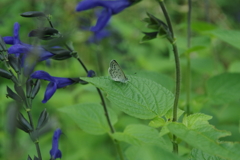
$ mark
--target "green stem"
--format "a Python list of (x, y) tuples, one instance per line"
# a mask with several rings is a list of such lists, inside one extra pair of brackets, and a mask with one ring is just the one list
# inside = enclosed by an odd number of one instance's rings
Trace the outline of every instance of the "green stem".
[[(29, 118), (30, 124), (34, 130), (33, 129), (33, 133), (35, 130), (33, 121), (31, 111), (30, 107), (31, 109), (31, 106), (27, 106), (27, 109), (26, 110)], [(35, 143), (35, 145), (37, 152), (39, 160), (42, 160), (41, 151), (39, 146), (39, 142), (37, 141), (33, 143)]]
[[(186, 76), (186, 111), (187, 115), (190, 115), (190, 100), (191, 84), (191, 68), (190, 53), (187, 53), (187, 59)], [(192, 5), (191, 4), (191, 0), (188, 0), (188, 20), (187, 25), (188, 23), (187, 34), (187, 47), (190, 48), (191, 46), (191, 9)]]
[[(97, 90), (101, 100), (104, 111), (104, 113), (106, 117), (111, 133), (112, 135), (115, 131), (114, 130), (114, 127), (112, 126), (110, 118), (108, 112), (106, 104), (104, 98), (100, 89), (96, 87)], [(121, 160), (124, 160), (123, 154), (120, 146), (118, 141), (115, 138), (114, 140), (116, 146), (117, 150), (117, 151)], [(77, 52), (74, 57), (74, 59), (75, 57), (82, 66), (87, 74), (88, 74), (88, 70), (84, 64), (78, 56)], [(73, 52), (67, 44), (65, 44), (66, 47), (72, 52)]]
[[(170, 43), (172, 43), (172, 44), (175, 61), (176, 77), (176, 83), (175, 96), (173, 108), (173, 117), (172, 122), (176, 122), (177, 120), (177, 115), (178, 103), (180, 92), (180, 74), (181, 76), (180, 67), (180, 63), (178, 53), (178, 49), (175, 41), (174, 41)], [(175, 39), (174, 34), (172, 27), (170, 18), (167, 11), (164, 3), (163, 0), (159, 0), (159, 3), (161, 8), (163, 12), (168, 26), (172, 35), (173, 39)], [(173, 152), (178, 153), (178, 145), (176, 141), (177, 138), (174, 134), (173, 136), (173, 141), (172, 139), (173, 147)]]
[(42, 160), (41, 151), (39, 146), (39, 142), (37, 142), (39, 141), (35, 142), (35, 144), (38, 156), (39, 160)]

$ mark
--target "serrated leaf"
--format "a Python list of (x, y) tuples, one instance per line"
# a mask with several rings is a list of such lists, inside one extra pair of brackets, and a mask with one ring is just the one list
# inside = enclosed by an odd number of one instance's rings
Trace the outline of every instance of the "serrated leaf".
[(150, 144), (156, 144), (161, 143), (162, 139), (158, 136), (158, 131), (155, 129), (151, 127), (144, 125), (138, 124), (134, 124), (136, 125), (129, 125), (125, 128), (124, 132), (115, 132), (112, 136), (113, 138), (118, 140), (119, 141), (123, 141), (133, 145)]
[[(62, 112), (67, 113), (67, 115), (71, 117), (77, 124), (80, 128), (86, 132), (91, 134), (98, 135), (106, 133), (110, 131), (110, 128), (107, 122), (105, 114), (103, 108), (104, 107), (99, 104), (91, 103), (82, 103), (84, 104), (79, 104), (71, 106), (66, 107), (59, 109)], [(117, 122), (117, 117), (115, 113), (109, 108), (108, 107), (108, 111), (110, 118), (112, 126), (113, 125)]]
[(212, 116), (209, 116), (201, 113), (197, 113), (195, 114), (194, 114), (187, 116), (183, 118), (183, 124), (189, 128), (194, 129), (201, 128), (203, 126), (209, 125), (208, 120), (212, 119)]
[(226, 136), (230, 134), (225, 131), (219, 131), (215, 129), (210, 131), (202, 129), (202, 130), (195, 129), (191, 129), (187, 128), (184, 124), (176, 123), (172, 123), (168, 124), (168, 129), (179, 138), (186, 142), (195, 148), (199, 149), (211, 155), (220, 156), (218, 157), (229, 159), (236, 160), (234, 159), (239, 159), (240, 155), (240, 144), (238, 143), (224, 142), (220, 142), (220, 141), (216, 139), (219, 138), (220, 132), (222, 132), (222, 136)]
[(138, 71), (136, 75), (138, 77), (146, 78), (154, 81), (158, 83), (167, 89), (171, 91), (174, 89), (174, 85), (175, 85), (174, 79), (167, 76), (163, 74), (157, 73), (159, 72), (143, 71)]
[(221, 40), (239, 49), (240, 49), (240, 44), (239, 46), (240, 38), (240, 31), (233, 30), (229, 30), (217, 29), (218, 30), (213, 30), (209, 32), (207, 32), (215, 36)]
[(128, 76), (129, 81), (127, 83), (115, 82), (108, 77), (80, 78), (94, 85), (102, 90), (107, 93), (107, 97), (117, 108), (130, 115), (138, 118), (145, 119), (151, 119), (156, 117), (160, 117), (166, 114), (166, 113), (173, 105), (174, 96), (170, 91), (153, 81), (147, 79), (134, 76)]
[(207, 88), (208, 96), (213, 103), (218, 104), (222, 104), (227, 103), (238, 100), (240, 99), (240, 77), (240, 73), (226, 73), (219, 75), (215, 76), (208, 80), (207, 84)]
[(201, 160), (199, 159), (204, 160), (225, 160), (221, 158), (216, 156), (210, 155), (209, 154), (198, 149), (194, 148), (191, 152), (191, 156), (190, 160)]
[(147, 145), (142, 146), (132, 146), (127, 149), (125, 153), (128, 160), (183, 160), (185, 159), (181, 157), (176, 154), (169, 151), (162, 147), (151, 145)]

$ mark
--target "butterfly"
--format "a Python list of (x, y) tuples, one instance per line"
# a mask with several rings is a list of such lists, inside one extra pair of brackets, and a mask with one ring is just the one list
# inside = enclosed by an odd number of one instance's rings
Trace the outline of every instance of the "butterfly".
[(110, 62), (110, 66), (108, 70), (109, 73), (112, 80), (124, 83), (128, 81), (128, 78), (127, 78), (117, 62), (115, 61), (117, 60), (111, 60)]

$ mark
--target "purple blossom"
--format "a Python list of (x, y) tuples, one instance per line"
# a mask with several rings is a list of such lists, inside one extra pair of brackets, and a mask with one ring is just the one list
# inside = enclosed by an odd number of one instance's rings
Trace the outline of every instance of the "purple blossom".
[(133, 4), (128, 0), (90, 0), (84, 0), (80, 2), (79, 2), (76, 8), (76, 11), (82, 11), (94, 8), (99, 6), (104, 8), (101, 12), (98, 18), (96, 25), (93, 27), (91, 27), (91, 31), (95, 32), (99, 32), (100, 31), (106, 26), (112, 15), (118, 14), (120, 12), (131, 5)]
[(24, 58), (21, 59), (22, 65), (23, 66), (25, 59), (28, 55), (28, 54), (37, 53), (37, 57), (38, 57), (37, 61), (42, 61), (47, 59), (55, 55), (45, 50), (43, 47), (39, 46), (33, 46), (28, 44), (22, 43), (19, 37), (19, 34), (20, 26), (18, 22), (17, 21), (14, 25), (13, 36), (9, 36), (3, 37), (4, 42), (7, 44), (13, 45), (8, 49), (8, 53), (11, 54), (15, 54), (18, 58), (22, 53)]
[(51, 160), (56, 160), (54, 159), (61, 158), (62, 156), (62, 154), (58, 147), (59, 147), (58, 144), (60, 136), (62, 133), (61, 129), (56, 129), (53, 136), (52, 141), (52, 149), (50, 150)]
[(47, 80), (47, 81), (51, 81), (50, 82), (47, 87), (45, 93), (44, 98), (42, 102), (42, 103), (46, 103), (53, 95), (55, 93), (57, 89), (65, 87), (74, 83), (76, 82), (70, 78), (54, 77), (47, 73), (47, 72), (39, 70), (40, 71), (35, 71), (35, 72), (31, 74), (31, 78)]

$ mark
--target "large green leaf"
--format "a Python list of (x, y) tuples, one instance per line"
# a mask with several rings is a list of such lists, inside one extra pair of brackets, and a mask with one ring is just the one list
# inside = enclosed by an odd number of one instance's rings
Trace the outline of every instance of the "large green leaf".
[(174, 96), (170, 91), (153, 81), (147, 79), (134, 76), (128, 76), (129, 81), (125, 83), (117, 82), (112, 80), (108, 77), (83, 78), (82, 79), (86, 81), (91, 83), (102, 90), (107, 93), (107, 98), (119, 109), (128, 114), (135, 117), (143, 119), (150, 119), (154, 118), (158, 116), (160, 117), (166, 114), (166, 113), (173, 105)]
[(229, 133), (225, 131), (221, 131), (217, 130), (212, 126), (208, 125), (203, 126), (199, 128), (197, 127), (193, 127), (198, 129), (193, 129), (189, 128), (183, 124), (179, 123), (169, 123), (168, 126), (167, 126), (171, 133), (175, 134), (176, 136), (189, 144), (195, 148), (199, 149), (211, 155), (214, 155), (223, 158), (230, 159), (234, 160), (239, 159), (240, 155), (240, 145), (239, 143), (223, 142), (219, 142), (218, 138), (229, 135)]
[(132, 146), (127, 149), (125, 153), (128, 159), (129, 160), (183, 160), (185, 159), (181, 157), (176, 154), (166, 150), (161, 147), (154, 145), (156, 146), (150, 145), (145, 145), (143, 146)]
[(175, 83), (173, 78), (172, 80), (172, 78), (165, 75), (157, 72), (145, 71), (138, 71), (136, 75), (138, 77), (146, 78), (154, 81), (161, 85), (167, 89), (171, 91), (173, 91)]
[(213, 103), (220, 104), (227, 103), (238, 100), (240, 99), (240, 73), (223, 73), (225, 74), (218, 75), (208, 80), (207, 84), (207, 88), (208, 96)]
[(124, 132), (115, 132), (112, 136), (119, 141), (123, 141), (133, 145), (150, 144), (156, 144), (161, 143), (161, 144), (165, 143), (162, 138), (158, 136), (158, 131), (155, 129), (151, 127), (144, 125), (138, 124), (134, 124), (136, 125), (129, 125), (125, 128)]
[(191, 157), (190, 160), (224, 160), (219, 157), (208, 154), (207, 153), (195, 148), (194, 148), (191, 153)]
[[(110, 131), (110, 128), (107, 122), (107, 121), (103, 108), (104, 107), (99, 104), (91, 103), (82, 103), (84, 104), (79, 104), (71, 106), (66, 107), (59, 109), (60, 111), (65, 113), (74, 120), (81, 129), (88, 133), (96, 135), (102, 134), (106, 133)], [(110, 118), (112, 125), (116, 123), (117, 121), (117, 117), (115, 114), (112, 110), (108, 108), (108, 113), (109, 111)]]
[(226, 30), (219, 29), (215, 30), (209, 31), (209, 33), (215, 36), (225, 42), (239, 49), (240, 49), (240, 44), (239, 46), (240, 38), (240, 31), (230, 30)]

